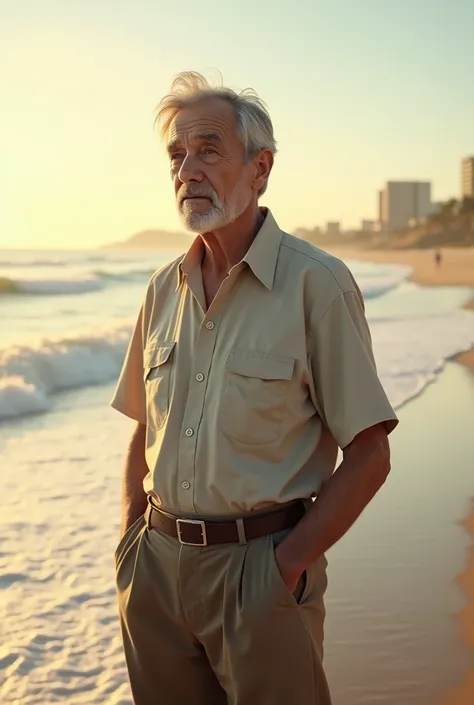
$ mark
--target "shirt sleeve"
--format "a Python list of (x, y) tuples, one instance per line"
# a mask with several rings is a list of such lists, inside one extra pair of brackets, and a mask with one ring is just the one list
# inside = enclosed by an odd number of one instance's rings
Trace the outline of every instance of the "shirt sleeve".
[(365, 314), (362, 297), (356, 291), (349, 291), (336, 298), (322, 318), (315, 325), (309, 336), (309, 358), (314, 386), (312, 390), (313, 402), (324, 423), (342, 450), (349, 445), (358, 433), (383, 421), (389, 434), (397, 426), (398, 420), (379, 379), (373, 353), (371, 336)]
[(113, 408), (142, 424), (146, 426), (146, 396), (144, 378), (143, 343), (143, 305), (139, 313), (128, 347), (115, 391), (110, 403)]

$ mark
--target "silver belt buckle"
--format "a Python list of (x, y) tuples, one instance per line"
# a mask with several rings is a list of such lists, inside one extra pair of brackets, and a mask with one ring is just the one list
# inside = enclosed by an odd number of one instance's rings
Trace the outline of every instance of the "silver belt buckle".
[[(178, 538), (179, 542), (183, 545), (198, 546), (207, 546), (207, 539), (205, 522), (201, 520), (183, 519), (176, 519), (176, 523)], [(202, 541), (198, 543), (192, 542), (188, 542), (183, 539), (181, 533), (181, 524), (198, 524), (201, 528), (201, 533)]]

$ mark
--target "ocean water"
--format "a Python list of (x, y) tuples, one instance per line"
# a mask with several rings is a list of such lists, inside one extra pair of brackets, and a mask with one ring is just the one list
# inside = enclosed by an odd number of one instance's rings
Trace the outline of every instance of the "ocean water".
[[(120, 511), (120, 475), (131, 422), (107, 407), (150, 273), (179, 252), (90, 251), (86, 252), (0, 252), (0, 674), (0, 702), (7, 704), (131, 705), (118, 628), (112, 554), (117, 539)], [(327, 669), (334, 684), (335, 705), (408, 704), (413, 693), (424, 696), (456, 676), (463, 654), (456, 651), (456, 631), (446, 614), (459, 606), (449, 581), (463, 561), (462, 531), (454, 523), (467, 509), (468, 461), (459, 455), (458, 422), (446, 437), (445, 447), (459, 456), (455, 466), (433, 476), (423, 459), (430, 436), (420, 444), (402, 428), (394, 434), (394, 456), (403, 467), (383, 499), (331, 553), (328, 599)], [(422, 289), (408, 282), (408, 268), (348, 262), (365, 296), (379, 374), (391, 401), (404, 419), (416, 405), (428, 405), (423, 412), (430, 421), (431, 445), (456, 419), (439, 401), (439, 389), (451, 378), (457, 393), (455, 402), (472, 412), (469, 381), (457, 367), (443, 371), (449, 358), (474, 344), (474, 315), (460, 308), (472, 292), (462, 288)], [(413, 584), (436, 576), (442, 550), (445, 580), (438, 583), (444, 599), (419, 601)], [(433, 638), (452, 639), (449, 659), (444, 648), (433, 649)], [(422, 557), (432, 541), (437, 550), (427, 563)], [(420, 491), (420, 476), (425, 487), (433, 484), (426, 497)], [(417, 667), (415, 648), (422, 655), (423, 670)], [(394, 537), (402, 535), (407, 546), (402, 550)], [(406, 472), (411, 458), (415, 477)], [(416, 606), (425, 607), (421, 623)], [(382, 678), (374, 677), (374, 669), (381, 668)], [(449, 507), (441, 506), (448, 496)]]
[[(130, 333), (148, 278), (157, 267), (173, 258), (178, 253), (146, 252), (57, 252), (53, 253), (0, 251), (0, 307), (1, 317), (0, 358), (0, 419), (50, 411), (56, 402), (55, 393), (67, 389), (77, 389), (109, 382), (117, 377)], [(380, 376), (394, 406), (399, 407), (422, 390), (442, 368), (444, 360), (461, 350), (468, 349), (474, 341), (472, 315), (456, 309), (470, 296), (467, 289), (452, 289), (439, 296), (404, 282), (410, 272), (407, 267), (349, 263), (365, 296)]]

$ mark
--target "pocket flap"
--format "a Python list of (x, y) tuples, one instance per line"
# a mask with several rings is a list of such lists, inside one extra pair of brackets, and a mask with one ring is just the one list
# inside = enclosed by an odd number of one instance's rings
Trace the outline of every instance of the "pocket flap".
[(144, 364), (145, 368), (151, 368), (160, 366), (167, 362), (175, 346), (175, 342), (167, 343), (157, 344), (145, 349), (144, 354)]
[(236, 373), (243, 376), (259, 378), (265, 380), (290, 380), (293, 375), (295, 360), (294, 358), (272, 355), (257, 351), (238, 348), (232, 348), (228, 355), (226, 362), (226, 368), (232, 372)]

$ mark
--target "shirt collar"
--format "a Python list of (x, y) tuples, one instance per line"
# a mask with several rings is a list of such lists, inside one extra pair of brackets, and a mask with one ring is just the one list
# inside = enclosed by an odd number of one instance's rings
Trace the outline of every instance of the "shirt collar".
[[(261, 210), (265, 216), (264, 221), (243, 259), (252, 270), (254, 274), (268, 290), (272, 290), (280, 246), (283, 233), (278, 226), (270, 210), (265, 207)], [(200, 264), (202, 258), (204, 246), (201, 237), (197, 236), (188, 251), (179, 262), (177, 273), (177, 290), (180, 287), (184, 276), (186, 276)]]
[(267, 289), (272, 290), (281, 241), (283, 234), (269, 209), (261, 209), (265, 215), (265, 219), (250, 247), (243, 259), (249, 266), (255, 275)]
[(178, 265), (177, 272), (177, 284), (176, 291), (180, 288), (184, 277), (188, 275), (193, 270), (200, 265), (204, 250), (204, 244), (200, 236), (198, 235), (193, 242), (187, 253), (183, 256)]

